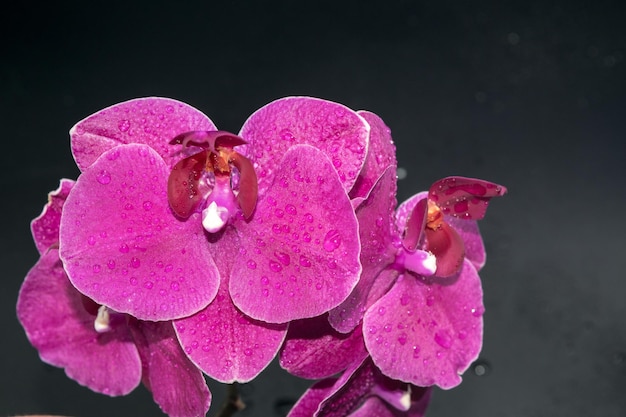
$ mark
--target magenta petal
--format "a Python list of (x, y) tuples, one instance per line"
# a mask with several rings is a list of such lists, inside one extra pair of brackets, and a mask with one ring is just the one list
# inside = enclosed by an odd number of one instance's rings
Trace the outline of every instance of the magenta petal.
[(507, 191), (505, 187), (491, 182), (473, 178), (459, 177), (448, 177), (437, 181), (430, 187), (429, 194), (429, 199), (436, 203), (444, 214), (465, 219), (479, 220), (483, 218), (486, 212), (489, 201), (491, 198), (504, 195)]
[(344, 370), (353, 362), (363, 360), (368, 354), (364, 345), (362, 332), (359, 327), (354, 331), (346, 334), (337, 332), (329, 324), (327, 314), (313, 318), (298, 320), (290, 323), (285, 342), (280, 353), (280, 365), (290, 373), (301, 378), (314, 379), (326, 378)]
[(77, 289), (96, 301), (117, 311), (127, 313), (144, 320), (169, 320), (190, 315), (204, 307), (215, 297), (219, 284), (219, 274), (214, 263), (197, 213), (184, 222), (178, 220), (170, 210), (167, 199), (167, 179), (170, 171), (158, 154), (146, 145), (130, 144), (117, 147), (105, 153), (79, 177), (64, 206), (60, 232), (60, 253), (69, 277)]
[(391, 290), (369, 309), (365, 315), (363, 327), (366, 345), (375, 363), (384, 374), (392, 378), (422, 386), (437, 385), (444, 389), (452, 388), (461, 382), (460, 376), (477, 357), (482, 345), (483, 314), (482, 293), (479, 277), (471, 263), (466, 260), (460, 273), (454, 282), (440, 281), (434, 278), (420, 278), (407, 274), (401, 276)]
[(75, 182), (67, 179), (62, 179), (58, 189), (48, 194), (48, 202), (45, 206), (41, 214), (31, 222), (31, 230), (35, 244), (40, 254), (45, 253), (51, 246), (58, 245), (59, 241), (59, 228), (62, 208), (69, 193)]
[(303, 394), (290, 411), (287, 417), (315, 417), (320, 405), (333, 391), (336, 379), (325, 379), (314, 384)]
[(263, 193), (270, 185), (274, 169), (290, 147), (297, 144), (306, 144), (314, 146), (325, 152), (332, 161), (346, 190), (351, 190), (366, 159), (369, 133), (369, 126), (356, 112), (340, 104), (316, 98), (306, 97), (288, 97), (271, 102), (253, 113), (243, 125), (239, 135), (250, 143), (241, 147), (248, 156), (259, 165), (259, 194)]
[(393, 245), (393, 236), (398, 235), (392, 220), (393, 210), (396, 204), (395, 194), (396, 190), (396, 168), (389, 166), (378, 180), (365, 201), (359, 205), (356, 214), (359, 224), (359, 234), (362, 245), (360, 258), (363, 268), (361, 276), (357, 285), (346, 300), (334, 309), (330, 311), (329, 320), (331, 324), (337, 331), (345, 333), (354, 329), (361, 320), (365, 311), (367, 298), (374, 281), (381, 271), (393, 261), (396, 249)]
[(485, 265), (486, 259), (486, 253), (483, 241), (479, 229), (478, 222), (473, 220), (463, 220), (449, 216), (444, 216), (444, 221), (456, 231), (463, 241), (465, 249), (465, 258), (471, 261), (478, 272)]
[(211, 402), (211, 394), (207, 386), (201, 371), (191, 363), (182, 350), (177, 339), (171, 322), (144, 322), (133, 320), (131, 324), (132, 333), (140, 353), (144, 368), (144, 381), (152, 393), (155, 401), (166, 414), (171, 417), (193, 417), (206, 415)]
[(409, 218), (413, 211), (416, 205), (419, 201), (428, 198), (428, 192), (421, 192), (412, 196), (400, 204), (396, 210), (396, 225), (399, 231), (403, 231), (406, 229)]
[(240, 235), (243, 256), (238, 256), (231, 275), (230, 292), (234, 302), (245, 314), (263, 321), (278, 323), (320, 315), (344, 301), (357, 283), (361, 270), (359, 259), (360, 249), (357, 221), (350, 202), (331, 163), (321, 151), (309, 145), (296, 145), (289, 150), (277, 168), (274, 182), (257, 205), (255, 216), (250, 223), (241, 222), (236, 226)]
[[(354, 185), (349, 194), (351, 199), (367, 196), (372, 188), (388, 167), (391, 167), (395, 175), (397, 168), (396, 153), (396, 149), (391, 136), (391, 131), (380, 117), (373, 113), (366, 111), (358, 111), (357, 114), (364, 118), (370, 126), (370, 137), (367, 157), (364, 165)], [(394, 181), (394, 188), (393, 192), (395, 200), (396, 182)]]
[[(228, 291), (228, 279), (222, 279), (219, 291), (214, 301), (201, 311), (191, 316), (175, 321), (175, 328), (182, 346), (192, 361), (210, 377), (223, 383), (242, 382), (250, 381), (266, 368), (277, 353), (285, 337), (287, 330), (287, 324), (271, 324), (258, 321), (246, 316), (236, 309), (231, 300)], [(217, 265), (224, 276), (228, 278), (234, 258), (232, 254), (238, 251), (239, 243), (235, 230), (229, 227), (214, 245), (216, 249), (215, 257)]]
[(129, 394), (139, 383), (141, 376), (141, 365), (139, 355), (128, 330), (125, 316), (112, 314), (110, 324), (111, 330), (104, 333), (97, 333), (94, 328), (95, 315), (89, 313), (83, 303), (83, 296), (71, 286), (59, 258), (57, 249), (49, 249), (29, 272), (20, 290), (17, 306), (17, 315), (31, 344), (38, 350), (42, 360), (54, 366), (64, 368), (67, 375), (72, 379), (94, 391), (113, 396)]
[(169, 98), (151, 97), (136, 99), (116, 104), (89, 116), (76, 124), (70, 131), (72, 152), (79, 168), (83, 171), (94, 162), (101, 154), (121, 144), (136, 143), (146, 144), (153, 148), (165, 161), (170, 168), (180, 157), (174, 154), (172, 147), (169, 142), (179, 134), (190, 131), (212, 131), (217, 129), (208, 117), (198, 110), (184, 103)]

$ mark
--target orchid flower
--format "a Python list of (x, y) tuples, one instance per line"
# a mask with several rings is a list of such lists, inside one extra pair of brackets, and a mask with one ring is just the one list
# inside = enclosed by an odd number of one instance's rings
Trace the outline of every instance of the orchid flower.
[(337, 378), (329, 378), (318, 382), (305, 392), (288, 415), (288, 417), (365, 417), (369, 416), (388, 417), (423, 417), (430, 400), (431, 388), (418, 387), (385, 377), (369, 358), (356, 361)]
[(59, 258), (58, 239), (61, 214), (67, 196), (74, 184), (71, 180), (62, 180), (59, 189), (50, 194), (49, 201), (40, 216), (33, 220), (31, 228), (36, 245), (41, 255), (40, 259), (29, 272), (20, 290), (17, 306), (17, 315), (30, 341), (38, 351), (43, 361), (64, 369), (69, 377), (97, 392), (112, 396), (127, 395), (142, 381), (152, 393), (156, 403), (170, 416), (190, 417), (204, 414), (208, 411), (211, 396), (200, 370), (191, 363), (179, 345), (171, 322), (143, 322), (100, 305), (80, 293), (71, 285)]
[(117, 312), (129, 314), (141, 320), (174, 320), (177, 335), (187, 355), (208, 375), (222, 382), (245, 382), (257, 375), (271, 361), (281, 344), (289, 321), (321, 314), (342, 303), (357, 284), (361, 271), (358, 225), (348, 193), (356, 183), (367, 154), (370, 127), (363, 117), (342, 105), (318, 99), (297, 97), (278, 100), (257, 111), (246, 121), (239, 135), (218, 131), (210, 120), (196, 109), (171, 99), (155, 98), (132, 100), (103, 110), (79, 122), (71, 131), (73, 153), (82, 173), (67, 200), (61, 220), (60, 255), (72, 284), (90, 299)]

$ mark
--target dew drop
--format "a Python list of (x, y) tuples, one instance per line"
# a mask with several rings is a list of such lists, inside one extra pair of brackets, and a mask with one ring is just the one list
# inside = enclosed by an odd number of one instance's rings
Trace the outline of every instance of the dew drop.
[(426, 298), (426, 305), (430, 307), (434, 305), (435, 297), (432, 295), (428, 295)]
[(379, 307), (378, 311), (379, 315), (384, 315), (386, 311), (386, 308), (384, 306), (380, 306), (382, 307)]
[(311, 213), (306, 213), (304, 216), (305, 220), (309, 223), (312, 223), (314, 220), (314, 218)]
[(402, 306), (404, 306), (408, 305), (409, 301), (409, 298), (407, 294), (403, 294), (400, 299), (400, 302)]
[(91, 246), (95, 245), (96, 241), (96, 240), (95, 236), (89, 236), (88, 241), (87, 239), (87, 243)]
[(269, 262), (269, 266), (271, 270), (275, 272), (279, 272), (282, 271), (283, 268), (281, 264), (280, 263), (273, 260), (270, 260)]
[(274, 256), (279, 260), (282, 265), (287, 266), (290, 264), (290, 256), (286, 253), (278, 251), (276, 251), (275, 253), (274, 251)]
[(311, 265), (311, 264), (310, 260), (303, 255), (301, 255), (299, 259), (299, 264), (304, 267), (310, 267)]
[(269, 284), (269, 280), (267, 276), (262, 276), (260, 280), (263, 285), (267, 285)]
[(180, 287), (179, 283), (175, 281), (173, 281), (172, 283), (171, 281), (170, 288), (174, 291), (179, 291)]
[(130, 123), (128, 120), (124, 119), (118, 123), (118, 129), (122, 132), (126, 132), (128, 131), (130, 127)]
[(134, 257), (133, 257), (130, 262), (130, 266), (134, 268), (138, 268), (140, 265), (140, 260), (138, 258)]
[(244, 355), (247, 356), (251, 356), (253, 352), (252, 349), (248, 348), (244, 349)]
[(416, 345), (412, 347), (413, 351), (413, 358), (419, 358), (420, 350), (421, 350), (419, 346)]
[(110, 269), (114, 269), (116, 265), (115, 261), (112, 259), (110, 259), (107, 263), (108, 268)]
[(269, 293), (269, 290), (265, 288), (265, 289), (262, 290), (262, 294), (263, 296), (268, 297)]
[(109, 184), (111, 181), (111, 175), (107, 170), (103, 170), (95, 176), (99, 184), (105, 185)]
[(285, 207), (285, 211), (289, 214), (292, 215), (296, 215), (297, 213), (296, 207), (295, 206), (291, 204), (287, 204)]
[(331, 229), (326, 235), (324, 239), (323, 245), (324, 249), (328, 252), (332, 252), (340, 246), (341, 242), (341, 238), (337, 229)]
[(94, 264), (92, 267), (93, 272), (95, 273), (99, 273), (101, 270), (101, 265), (99, 264)]
[(147, 281), (144, 283), (144, 287), (147, 289), (152, 289), (154, 287), (154, 283), (151, 281)]
[(448, 349), (452, 346), (452, 342), (453, 342), (452, 338), (448, 332), (444, 330), (440, 330), (435, 334), (434, 339), (437, 344), (446, 349)]
[(247, 261), (247, 267), (250, 269), (256, 269), (257, 265), (255, 261), (251, 259)]
[(122, 244), (119, 249), (120, 252), (123, 253), (127, 253), (129, 252), (129, 248), (127, 244)]
[(153, 207), (153, 203), (150, 201), (144, 201), (142, 205), (144, 209), (144, 210), (149, 211)]
[(401, 345), (405, 345), (407, 341), (407, 334), (405, 333), (401, 333), (398, 337), (398, 343)]
[(318, 290), (321, 290), (323, 288), (323, 284), (319, 282), (315, 284), (315, 288)]

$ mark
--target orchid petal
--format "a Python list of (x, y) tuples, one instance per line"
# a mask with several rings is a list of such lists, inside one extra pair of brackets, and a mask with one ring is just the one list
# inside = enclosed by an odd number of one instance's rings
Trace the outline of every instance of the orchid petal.
[(507, 191), (505, 187), (491, 182), (478, 179), (461, 177), (447, 177), (432, 184), (429, 191), (429, 198), (442, 210), (443, 214), (465, 219), (481, 220), (484, 216), (491, 198), (504, 195)]
[(239, 178), (237, 200), (245, 218), (249, 219), (255, 209), (258, 195), (258, 179), (252, 163), (249, 159), (235, 152), (232, 156), (232, 162), (239, 172)]
[(126, 318), (118, 314), (111, 315), (110, 332), (98, 333), (94, 328), (95, 315), (85, 308), (82, 295), (72, 287), (60, 261), (57, 249), (52, 248), (44, 254), (27, 275), (20, 290), (17, 306), (17, 315), (31, 344), (37, 349), (43, 361), (54, 366), (64, 368), (67, 376), (94, 391), (111, 396), (125, 395), (132, 391), (139, 383), (141, 378), (141, 364), (139, 355), (126, 325)]
[[(366, 111), (358, 111), (357, 114), (367, 121), (370, 127), (370, 137), (367, 157), (364, 166), (359, 174), (355, 183), (349, 194), (351, 199), (367, 196), (378, 180), (383, 174), (387, 168), (391, 167), (395, 175), (397, 168), (396, 153), (396, 149), (391, 136), (391, 131), (380, 117), (373, 113)], [(394, 180), (393, 187), (394, 201), (397, 184)]]
[(48, 202), (45, 206), (41, 214), (31, 222), (31, 230), (35, 244), (40, 254), (43, 255), (51, 246), (58, 245), (59, 239), (59, 227), (62, 210), (62, 208), (69, 193), (75, 182), (68, 179), (62, 179), (58, 188), (48, 194)]
[(435, 384), (444, 389), (452, 388), (461, 382), (460, 376), (478, 356), (482, 342), (483, 319), (482, 290), (477, 272), (470, 262), (466, 261), (454, 282), (442, 281), (435, 278), (417, 278), (409, 274), (401, 276), (391, 290), (369, 309), (364, 318), (363, 326), (366, 346), (378, 368), (388, 377), (421, 386), (427, 386)]
[(204, 197), (199, 188), (199, 182), (205, 170), (207, 159), (207, 153), (202, 151), (179, 161), (174, 166), (168, 178), (168, 200), (172, 209), (176, 215), (183, 219), (187, 219), (196, 209)]
[(244, 124), (239, 135), (250, 143), (242, 147), (243, 153), (255, 161), (259, 169), (259, 194), (263, 194), (270, 185), (274, 175), (273, 171), (279, 167), (278, 163), (291, 146), (298, 144), (312, 145), (325, 152), (335, 167), (345, 190), (350, 190), (355, 182), (367, 156), (369, 126), (356, 112), (338, 103), (310, 97), (287, 97), (272, 102), (253, 113)]
[(152, 393), (154, 400), (169, 417), (194, 417), (207, 414), (211, 401), (211, 394), (200, 370), (191, 363), (182, 350), (178, 342), (171, 322), (150, 322), (131, 320), (130, 327), (144, 366), (144, 373), (143, 378), (146, 385)]
[(192, 146), (200, 147), (209, 150), (213, 152), (217, 152), (217, 148), (222, 147), (233, 149), (233, 147), (247, 143), (247, 142), (238, 136), (226, 131), (191, 131), (182, 133), (173, 138), (169, 143), (172, 144), (180, 144), (185, 147)]
[(215, 257), (217, 265), (223, 276), (219, 291), (214, 301), (201, 311), (191, 316), (175, 321), (175, 328), (180, 342), (190, 359), (210, 377), (223, 383), (248, 382), (254, 378), (267, 367), (278, 351), (285, 337), (287, 330), (287, 324), (271, 324), (258, 321), (246, 316), (236, 309), (231, 300), (228, 291), (228, 279), (234, 260), (233, 254), (237, 252), (239, 247), (239, 240), (234, 229), (230, 228), (225, 230), (219, 240), (215, 242)]
[(465, 248), (465, 258), (472, 262), (472, 263), (478, 272), (485, 265), (486, 259), (486, 253), (483, 241), (479, 229), (478, 222), (473, 220), (464, 220), (449, 216), (444, 216), (444, 221), (456, 231), (462, 240)]
[(312, 379), (326, 378), (344, 370), (353, 362), (363, 360), (368, 354), (364, 345), (362, 332), (360, 327), (349, 333), (339, 333), (330, 326), (327, 315), (323, 315), (314, 318), (298, 320), (290, 323), (285, 342), (280, 353), (280, 366), (293, 375), (303, 378)]
[(465, 250), (463, 241), (457, 232), (450, 226), (447, 223), (443, 222), (434, 230), (428, 227), (425, 230), (426, 240), (427, 244), (426, 249), (432, 253), (436, 258), (436, 268), (435, 275), (439, 277), (448, 277), (458, 272), (462, 266), (465, 256)]
[(118, 145), (132, 143), (140, 143), (148, 145), (154, 149), (163, 159), (170, 168), (180, 158), (172, 152), (170, 140), (183, 132), (194, 131), (212, 131), (217, 129), (208, 117), (198, 110), (184, 103), (172, 99), (156, 97), (129, 100), (106, 108), (78, 122), (70, 131), (72, 152), (79, 168), (83, 171), (97, 160), (99, 156)]
[(424, 232), (427, 220), (428, 204), (428, 200), (424, 198), (417, 201), (406, 221), (406, 226), (404, 230), (402, 244), (405, 249), (411, 252), (415, 251), (422, 241), (424, 236)]
[(425, 192), (421, 192), (412, 196), (400, 204), (396, 210), (396, 225), (398, 230), (404, 231), (408, 226), (409, 218), (413, 212), (416, 205), (419, 201), (423, 199), (427, 199), (429, 193)]
[(215, 297), (219, 283), (219, 274), (212, 259), (197, 212), (186, 222), (179, 221), (171, 212), (166, 197), (166, 182), (170, 171), (157, 153), (146, 145), (130, 144), (117, 147), (105, 153), (81, 175), (68, 197), (63, 210), (60, 233), (60, 253), (71, 281), (82, 292), (98, 303), (145, 320), (169, 320), (190, 315), (204, 307)]
[(359, 224), (359, 234), (362, 245), (360, 258), (363, 269), (359, 282), (346, 300), (334, 309), (330, 311), (329, 320), (331, 324), (337, 331), (345, 333), (354, 329), (361, 320), (366, 309), (365, 304), (371, 287), (374, 281), (381, 271), (392, 262), (396, 249), (393, 245), (393, 237), (398, 234), (392, 221), (393, 210), (396, 204), (395, 196), (396, 190), (396, 169), (390, 165), (384, 172), (370, 191), (368, 197), (357, 209), (356, 214)]
[(357, 283), (362, 268), (359, 261), (360, 247), (357, 221), (349, 200), (331, 163), (321, 151), (309, 145), (295, 145), (287, 152), (276, 170), (274, 182), (258, 203), (254, 222), (236, 224), (240, 236), (243, 256), (237, 257), (231, 276), (230, 292), (236, 306), (251, 317), (268, 322), (279, 323), (320, 315), (344, 301)]
[(304, 393), (292, 408), (287, 416), (288, 417), (310, 417), (317, 416), (317, 412), (322, 401), (324, 401), (333, 391), (336, 380), (336, 378), (329, 379), (325, 379), (314, 384)]

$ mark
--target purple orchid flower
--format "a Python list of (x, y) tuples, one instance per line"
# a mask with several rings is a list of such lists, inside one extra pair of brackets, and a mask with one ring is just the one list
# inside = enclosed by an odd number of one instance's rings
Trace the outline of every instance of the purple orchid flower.
[(143, 320), (175, 320), (176, 332), (186, 353), (206, 374), (222, 382), (244, 382), (253, 378), (271, 361), (283, 341), (288, 321), (322, 314), (344, 301), (357, 283), (361, 271), (358, 226), (348, 193), (355, 186), (367, 154), (369, 126), (361, 115), (337, 103), (302, 97), (280, 99), (253, 113), (237, 136), (217, 130), (211, 121), (199, 111), (174, 100), (159, 98), (138, 99), (116, 105), (82, 120), (71, 130), (73, 154), (82, 172), (65, 205), (61, 222), (61, 257), (73, 286), (98, 303)]
[(58, 240), (61, 214), (67, 197), (74, 184), (71, 180), (62, 180), (59, 189), (49, 194), (49, 201), (40, 216), (33, 220), (31, 227), (35, 243), (41, 255), (40, 259), (27, 275), (20, 291), (17, 306), (17, 314), (30, 342), (38, 350), (42, 361), (65, 369), (66, 375), (96, 392), (112, 396), (125, 395), (132, 391), (141, 381), (152, 391), (155, 402), (170, 416), (190, 417), (205, 414), (209, 408), (211, 396), (200, 370), (189, 361), (177, 341), (171, 322), (148, 323), (140, 321), (97, 304), (79, 292), (71, 285), (59, 257)]
[(362, 359), (356, 361), (337, 378), (329, 378), (318, 382), (305, 392), (289, 413), (288, 417), (364, 417), (369, 416), (392, 417), (422, 417), (425, 413), (427, 407), (430, 400), (431, 388), (417, 387), (385, 377), (369, 358)]
[[(373, 304), (364, 315), (363, 324), (365, 343), (375, 364), (387, 376), (420, 386), (436, 385), (447, 390), (461, 383), (460, 376), (477, 357), (482, 345), (483, 314), (482, 291), (477, 269), (481, 268), (485, 259), (484, 247), (475, 220), (483, 218), (489, 198), (504, 195), (506, 188), (484, 181), (452, 176), (436, 182), (431, 188), (427, 198), (424, 193), (416, 195), (399, 207), (396, 218), (398, 229), (404, 231), (402, 244), (393, 267), (400, 275), (390, 290)], [(422, 262), (415, 262), (416, 255)]]

